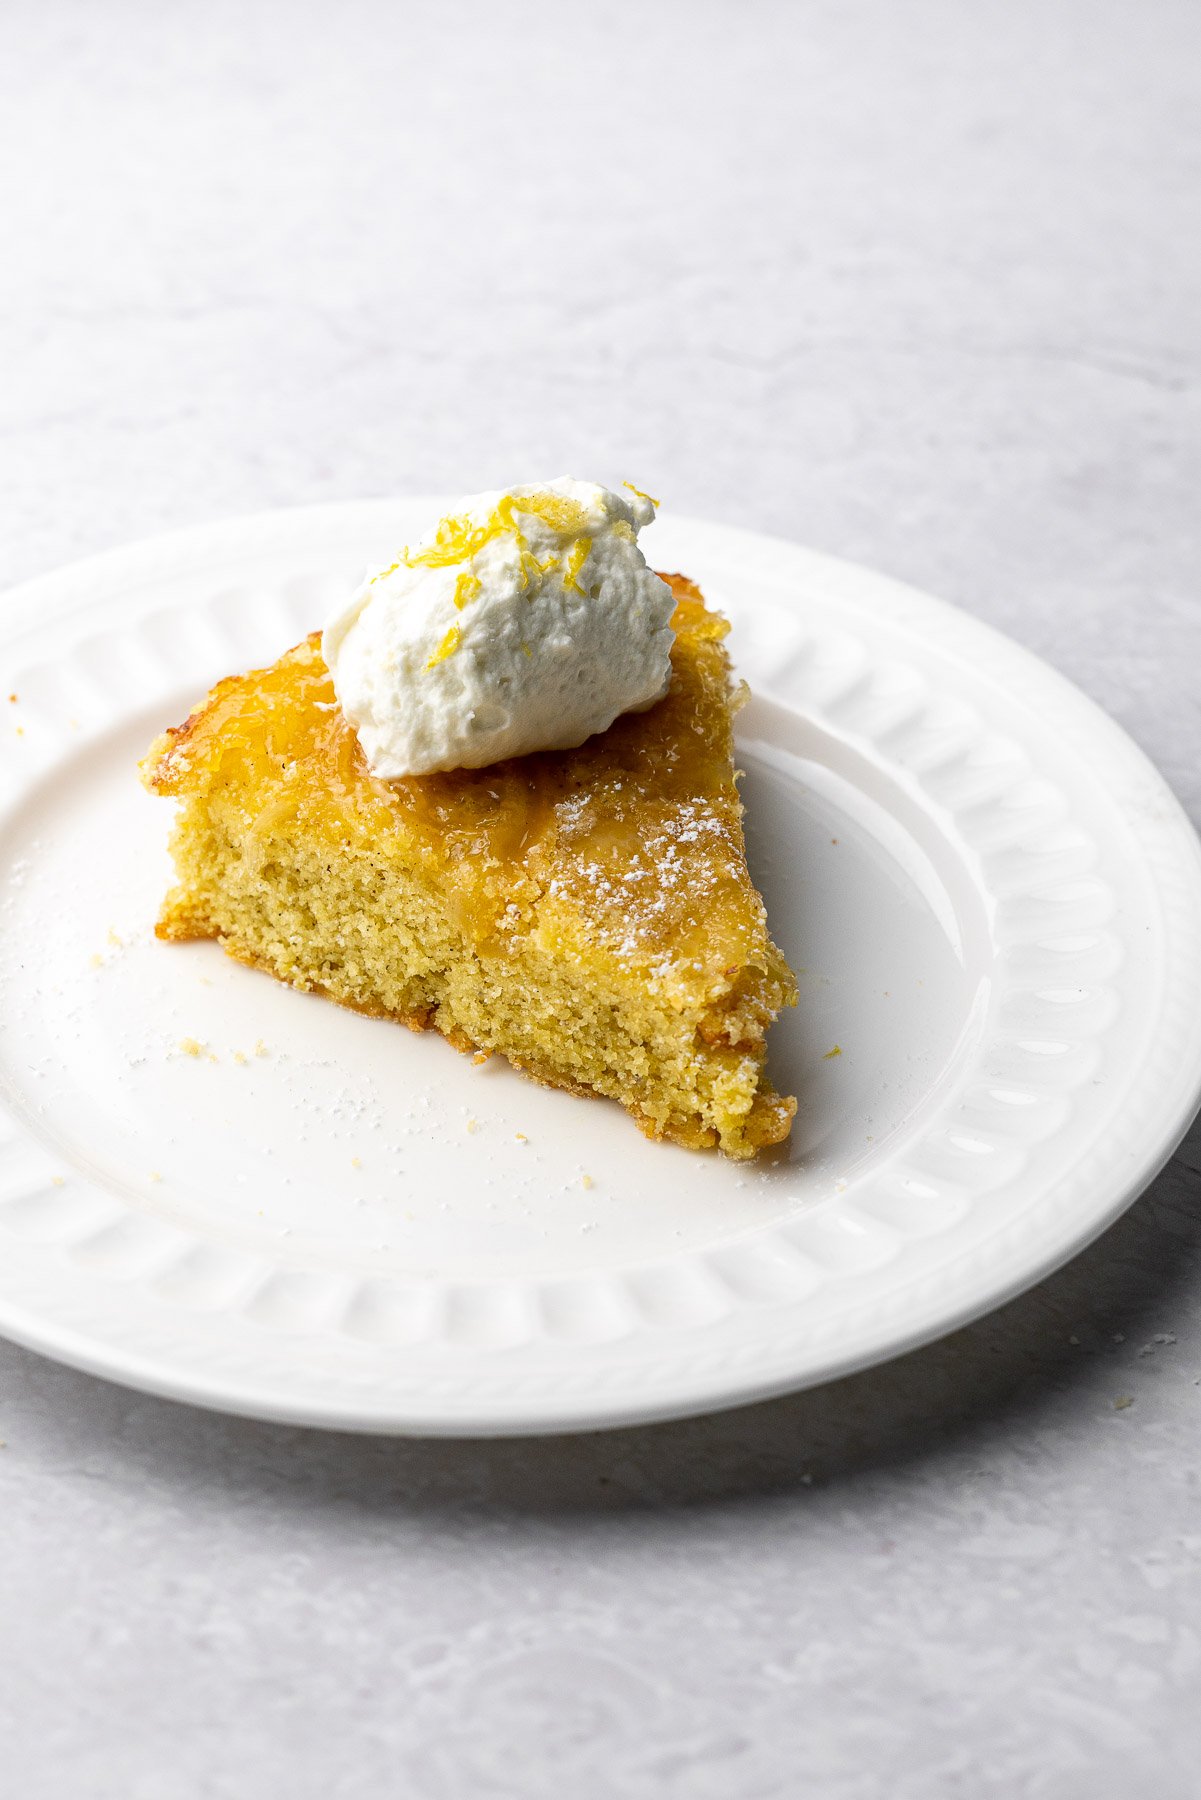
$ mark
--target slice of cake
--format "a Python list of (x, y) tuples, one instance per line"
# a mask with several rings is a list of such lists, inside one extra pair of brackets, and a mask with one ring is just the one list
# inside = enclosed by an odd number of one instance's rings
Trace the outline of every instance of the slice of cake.
[(618, 1100), (648, 1135), (745, 1158), (788, 1137), (796, 1101), (775, 1094), (764, 1075), (766, 1029), (779, 1009), (795, 1002), (795, 981), (767, 931), (764, 907), (748, 873), (732, 757), (732, 698), (725, 623), (684, 576), (666, 576), (675, 598), (669, 691), (646, 711), (628, 712), (576, 749), (534, 752), (484, 766), (385, 780), (374, 775), (340, 706), (316, 634), (268, 668), (221, 681), (191, 718), (155, 741), (142, 767), (147, 787), (181, 801), (172, 843), (180, 883), (168, 895), (156, 930), (163, 939), (216, 938), (230, 954), (296, 986), (418, 1029), (434, 1026), (462, 1051), (497, 1052), (541, 1083)]

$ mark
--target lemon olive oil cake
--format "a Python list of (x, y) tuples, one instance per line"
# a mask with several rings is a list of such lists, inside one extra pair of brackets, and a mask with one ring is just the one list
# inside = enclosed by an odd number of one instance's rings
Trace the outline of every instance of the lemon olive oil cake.
[(734, 766), (727, 626), (684, 576), (666, 576), (675, 598), (670, 689), (650, 710), (626, 713), (577, 749), (529, 753), (489, 765), (385, 781), (373, 775), (337, 700), (316, 633), (266, 668), (220, 681), (194, 715), (156, 740), (141, 767), (147, 788), (180, 802), (172, 843), (179, 884), (167, 895), (156, 930), (162, 939), (215, 938), (230, 954), (295, 986), (418, 1029), (434, 1027), (462, 1051), (498, 1053), (539, 1082), (618, 1100), (648, 1135), (745, 1158), (788, 1137), (796, 1101), (774, 1093), (765, 1077), (766, 1031), (776, 1012), (796, 1001), (791, 970), (768, 935), (763, 903), (748, 874)]

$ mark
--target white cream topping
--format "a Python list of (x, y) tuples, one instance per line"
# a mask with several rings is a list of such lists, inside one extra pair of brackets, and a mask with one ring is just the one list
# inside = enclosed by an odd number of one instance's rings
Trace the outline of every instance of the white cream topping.
[(564, 479), (469, 497), (393, 565), (370, 576), (324, 629), (322, 648), (342, 711), (355, 727), (370, 769), (383, 780), (490, 763), (535, 751), (573, 748), (609, 726), (622, 712), (644, 710), (664, 696), (670, 681), (672, 590), (648, 568), (636, 534), (655, 517), (655, 502), (631, 489), (621, 495), (595, 484)]

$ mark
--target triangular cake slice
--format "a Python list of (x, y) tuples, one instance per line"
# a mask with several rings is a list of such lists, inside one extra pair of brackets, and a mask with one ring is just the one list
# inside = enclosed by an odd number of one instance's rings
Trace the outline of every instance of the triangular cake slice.
[(266, 668), (219, 682), (196, 714), (155, 741), (142, 767), (147, 787), (182, 801), (172, 843), (180, 883), (168, 894), (156, 929), (163, 939), (217, 938), (230, 954), (296, 986), (419, 1029), (432, 1025), (463, 1051), (497, 1052), (540, 1082), (617, 1099), (648, 1134), (745, 1158), (788, 1137), (796, 1101), (776, 1095), (764, 1078), (766, 1028), (781, 1007), (795, 1003), (794, 978), (767, 931), (764, 907), (748, 873), (734, 767), (727, 625), (685, 577), (668, 576), (676, 599), (672, 688), (645, 713), (627, 714), (576, 750), (532, 754), (488, 767), (385, 782), (373, 777), (338, 706), (316, 634)]

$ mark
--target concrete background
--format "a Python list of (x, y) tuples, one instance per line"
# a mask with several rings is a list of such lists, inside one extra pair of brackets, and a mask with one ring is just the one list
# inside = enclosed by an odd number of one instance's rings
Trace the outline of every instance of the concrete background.
[[(1201, 818), (1197, 684), (1201, 661), (1201, 9), (1160, 0), (558, 5), (14, 2), (0, 12), (0, 584), (172, 526), (266, 506), (419, 489), (465, 490), (568, 470), (648, 487), (673, 508), (779, 532), (910, 579), (1006, 629), (1074, 678), (1134, 734)], [(1194, 1134), (1143, 1202), (1076, 1264), (988, 1321), (892, 1366), (795, 1399), (678, 1426), (524, 1445), (387, 1444), (223, 1421), (125, 1393), (0, 1345), (0, 1759), (21, 1800), (564, 1796), (1100, 1799), (1197, 1795), (1201, 1661), (1201, 1136)]]

